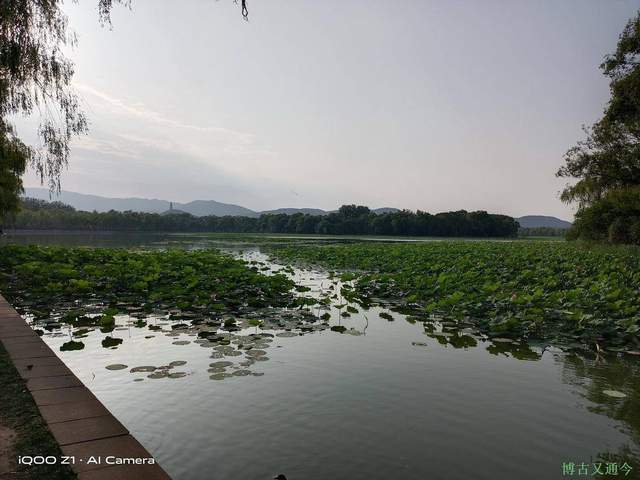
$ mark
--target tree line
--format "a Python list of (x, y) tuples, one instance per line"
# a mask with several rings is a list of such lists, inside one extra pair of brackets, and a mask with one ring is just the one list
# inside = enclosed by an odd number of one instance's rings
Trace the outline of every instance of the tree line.
[(183, 232), (260, 233), (318, 234), (341, 235), (381, 235), (459, 237), (516, 237), (519, 225), (512, 217), (488, 213), (484, 211), (468, 212), (464, 210), (434, 214), (420, 211), (413, 212), (406, 210), (395, 212), (376, 214), (366, 206), (344, 205), (336, 212), (325, 215), (297, 214), (264, 214), (257, 218), (238, 216), (209, 216), (197, 217), (183, 212), (147, 213), (127, 211), (92, 212), (76, 211), (73, 207), (61, 203), (23, 198), (21, 210), (5, 226), (9, 228), (26, 229), (104, 231)]

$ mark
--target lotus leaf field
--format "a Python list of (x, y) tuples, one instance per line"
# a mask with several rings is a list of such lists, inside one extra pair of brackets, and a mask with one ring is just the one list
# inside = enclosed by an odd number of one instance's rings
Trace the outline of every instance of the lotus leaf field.
[[(407, 244), (354, 242), (350, 243), (272, 243), (264, 248), (281, 263), (314, 266), (335, 271), (333, 278), (341, 280), (340, 298), (366, 308), (372, 304), (394, 302), (395, 309), (409, 312), (427, 322), (434, 319), (476, 328), (491, 338), (535, 340), (582, 349), (636, 353), (640, 348), (640, 256), (637, 249), (590, 246), (565, 242), (513, 241), (439, 241)], [(266, 321), (270, 326), (289, 325), (281, 320), (292, 313), (274, 310), (281, 307), (298, 307), (297, 322), (315, 314), (308, 309), (315, 305), (324, 308), (338, 299), (337, 295), (314, 299), (302, 295), (308, 288), (295, 285), (288, 275), (263, 272), (267, 267), (256, 262), (246, 262), (215, 250), (141, 250), (28, 246), (0, 246), (0, 290), (19, 311), (47, 324), (52, 318), (80, 329), (98, 326), (105, 334), (114, 328), (114, 315), (125, 313), (144, 320), (145, 314), (163, 312), (171, 318), (195, 325), (203, 323), (234, 329), (234, 317), (251, 309), (267, 312), (247, 324), (256, 328)], [(352, 306), (336, 305), (344, 318), (358, 311)], [(107, 336), (102, 346), (110, 347), (115, 340)], [(393, 314), (383, 313), (380, 317), (393, 322)], [(319, 311), (311, 321), (326, 320)], [(63, 347), (70, 350), (78, 347), (71, 341)], [(290, 274), (290, 266), (281, 271)]]
[(598, 350), (604, 348), (614, 351), (638, 351), (640, 324), (640, 256), (637, 249), (593, 246), (562, 242), (515, 241), (509, 242), (437, 241), (418, 244), (381, 244), (365, 243), (272, 247), (272, 253), (278, 260), (319, 266), (340, 272), (342, 280), (354, 280), (353, 295), (363, 301), (375, 301), (380, 298), (397, 298), (407, 306), (425, 311), (433, 317), (445, 317), (449, 320), (470, 322), (492, 337), (539, 339), (553, 343)]
[(271, 306), (284, 306), (291, 303), (293, 282), (282, 275), (262, 275), (242, 261), (215, 250), (197, 250), (137, 251), (122, 249), (50, 247), (9, 245), (0, 247), (0, 290), (21, 314), (27, 313), (37, 320), (45, 320), (63, 313), (62, 321), (77, 327), (99, 326), (105, 333), (113, 329), (115, 314), (126, 313), (144, 318), (146, 313), (160, 310), (169, 313), (172, 319), (182, 319), (197, 322), (218, 320), (244, 306), (256, 308)]

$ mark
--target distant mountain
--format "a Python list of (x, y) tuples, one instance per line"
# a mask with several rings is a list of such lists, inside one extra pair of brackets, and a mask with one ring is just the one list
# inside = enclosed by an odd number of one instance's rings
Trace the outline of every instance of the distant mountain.
[(399, 209), (390, 207), (381, 207), (383, 208), (372, 209), (372, 212), (379, 214), (394, 213), (400, 211)]
[(170, 201), (154, 199), (130, 198), (110, 198), (94, 195), (63, 191), (58, 195), (51, 197), (48, 189), (40, 188), (26, 188), (23, 196), (49, 201), (59, 201), (72, 206), (78, 210), (104, 212), (111, 210), (122, 211), (130, 210), (133, 211), (153, 213), (161, 213), (170, 209)]
[(165, 216), (174, 215), (192, 215), (187, 212), (182, 210), (175, 209), (171, 209), (161, 213), (161, 215)]
[(176, 208), (182, 210), (195, 216), (207, 216), (211, 215), (218, 216), (237, 216), (256, 217), (260, 215), (257, 212), (234, 204), (226, 204), (211, 200), (197, 200), (185, 204), (175, 203), (174, 201), (174, 209)]
[[(164, 200), (137, 198), (111, 198), (94, 195), (63, 191), (57, 196), (50, 198), (48, 189), (40, 188), (26, 188), (24, 196), (50, 201), (59, 201), (72, 206), (78, 210), (104, 212), (111, 210), (122, 211), (131, 211), (151, 213), (163, 213), (170, 210), (172, 202)], [(223, 216), (227, 215), (255, 217), (259, 216), (258, 212), (233, 204), (227, 204), (214, 201), (197, 200), (183, 204), (173, 201), (173, 210), (179, 210), (197, 216), (204, 216), (208, 215)]]
[(298, 213), (320, 216), (330, 213), (322, 209), (310, 208), (280, 208), (278, 209), (261, 211), (260, 214), (281, 214), (292, 215)]
[(551, 216), (529, 215), (524, 217), (515, 218), (519, 223), (522, 228), (530, 228), (547, 227), (554, 228), (567, 229), (571, 227), (573, 223)]

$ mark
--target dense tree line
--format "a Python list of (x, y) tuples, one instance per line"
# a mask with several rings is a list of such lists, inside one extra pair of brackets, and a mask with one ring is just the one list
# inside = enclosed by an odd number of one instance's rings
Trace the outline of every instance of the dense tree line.
[(110, 211), (105, 213), (78, 211), (59, 202), (50, 203), (26, 198), (20, 211), (6, 226), (17, 229), (40, 229), (106, 231), (187, 232), (268, 233), (355, 235), (443, 236), (460, 237), (512, 237), (517, 235), (519, 225), (512, 217), (479, 211), (473, 212), (461, 211), (432, 214), (420, 211), (414, 212), (405, 210), (391, 213), (377, 214), (363, 206), (349, 205), (342, 206), (337, 212), (325, 215), (293, 214), (268, 214), (256, 218), (237, 216), (212, 216), (196, 217), (186, 213), (169, 213), (159, 214), (151, 213)]

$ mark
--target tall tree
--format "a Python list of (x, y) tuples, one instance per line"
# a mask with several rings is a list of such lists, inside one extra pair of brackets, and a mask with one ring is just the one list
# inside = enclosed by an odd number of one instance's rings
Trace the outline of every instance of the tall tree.
[[(607, 105), (602, 118), (591, 127), (585, 129), (587, 135), (586, 140), (580, 142), (565, 154), (565, 165), (561, 167), (557, 173), (559, 177), (578, 179), (574, 185), (567, 185), (560, 198), (566, 202), (578, 202), (579, 207), (577, 218), (594, 217), (585, 211), (612, 194), (616, 198), (622, 198), (617, 190), (630, 190), (623, 196), (627, 202), (618, 214), (635, 216), (636, 207), (632, 199), (637, 197), (640, 210), (640, 12), (628, 22), (619, 39), (616, 51), (606, 57), (600, 68), (610, 80), (611, 97)], [(618, 223), (635, 222), (632, 218), (626, 219), (618, 216)], [(591, 228), (584, 222), (576, 222), (584, 229)], [(600, 222), (598, 227), (601, 231), (605, 224)], [(598, 232), (590, 232), (594, 234), (598, 237)]]
[[(63, 54), (63, 49), (76, 43), (75, 36), (69, 30), (67, 17), (62, 10), (62, 0), (0, 0), (0, 148), (0, 220), (6, 213), (16, 210), (18, 203), (18, 196), (22, 191), (21, 176), (28, 165), (35, 170), (43, 183), (47, 182), (51, 190), (60, 190), (60, 174), (68, 164), (71, 138), (87, 131), (87, 120), (79, 105), (79, 100), (71, 85), (75, 65)], [(17, 115), (27, 116), (39, 113), (40, 121), (37, 133), (40, 141), (37, 147), (26, 147), (16, 136), (9, 119)], [(130, 5), (131, 0), (97, 0), (100, 23), (109, 23), (111, 9), (116, 4)], [(243, 18), (248, 16), (246, 0), (241, 0)]]

